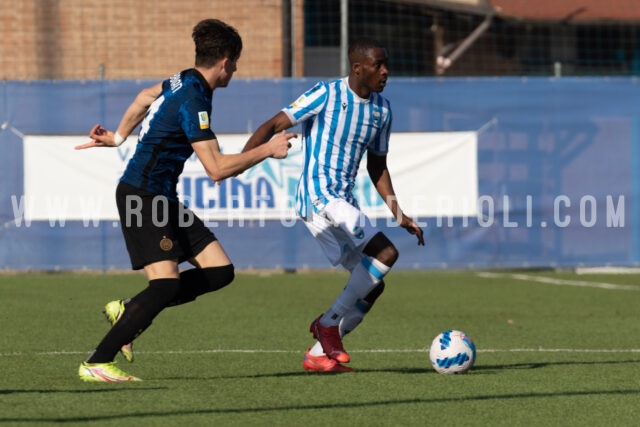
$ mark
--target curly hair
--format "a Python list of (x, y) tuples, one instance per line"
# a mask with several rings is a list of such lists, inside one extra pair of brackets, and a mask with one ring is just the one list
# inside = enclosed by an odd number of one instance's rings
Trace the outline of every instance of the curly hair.
[(233, 27), (217, 19), (206, 19), (201, 21), (193, 28), (192, 37), (195, 43), (195, 66), (210, 67), (220, 60), (226, 57), (235, 62), (240, 56), (242, 49), (242, 40), (237, 30)]

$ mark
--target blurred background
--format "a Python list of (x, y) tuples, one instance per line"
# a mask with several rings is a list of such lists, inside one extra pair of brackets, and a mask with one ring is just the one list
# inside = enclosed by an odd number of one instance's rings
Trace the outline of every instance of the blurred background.
[[(640, 264), (640, 119), (638, 75), (640, 71), (640, 2), (629, 0), (301, 0), (135, 0), (0, 0), (0, 168), (0, 268), (8, 270), (128, 269), (128, 262), (119, 227), (107, 220), (94, 227), (74, 219), (62, 224), (38, 219), (26, 226), (19, 198), (28, 196), (34, 183), (60, 176), (60, 197), (70, 192), (74, 182), (67, 174), (84, 162), (70, 148), (52, 150), (62, 157), (44, 164), (33, 163), (29, 143), (35, 137), (83, 138), (98, 121), (112, 130), (139, 90), (193, 65), (194, 49), (190, 31), (200, 19), (216, 17), (238, 28), (245, 46), (232, 84), (214, 95), (213, 126), (224, 148), (225, 134), (240, 135), (241, 139), (319, 80), (347, 75), (346, 50), (349, 40), (362, 36), (377, 38), (389, 48), (391, 80), (384, 92), (394, 107), (394, 145), (401, 146), (407, 133), (423, 135), (425, 152), (433, 145), (432, 134), (472, 135), (475, 196), (490, 201), (468, 216), (454, 216), (450, 224), (424, 215), (427, 248), (416, 248), (414, 239), (397, 227), (383, 226), (401, 252), (398, 268), (544, 268), (588, 266), (635, 267)], [(220, 226), (215, 230), (239, 268), (327, 268), (329, 264), (301, 224), (284, 228), (279, 220), (259, 224), (249, 221), (247, 226)], [(436, 162), (392, 173), (408, 175), (436, 190), (468, 171), (468, 165), (444, 168)], [(222, 196), (218, 189), (205, 188), (212, 204)]]
[[(349, 40), (361, 36), (375, 36), (388, 46), (394, 76), (538, 76), (637, 75), (640, 71), (640, 6), (634, 0), (538, 0), (246, 0), (233, 2), (218, 0), (137, 0), (0, 0), (0, 78), (4, 80), (65, 79), (118, 79), (163, 78), (194, 59), (190, 32), (195, 22), (206, 17), (219, 17), (237, 28), (243, 37), (245, 48), (237, 77), (266, 78), (345, 75), (344, 50)], [(439, 66), (449, 58), (448, 67)]]

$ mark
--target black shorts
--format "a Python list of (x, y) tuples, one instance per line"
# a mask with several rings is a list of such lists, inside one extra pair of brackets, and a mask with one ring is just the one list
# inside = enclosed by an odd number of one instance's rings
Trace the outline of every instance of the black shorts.
[(215, 236), (195, 214), (180, 202), (170, 201), (166, 197), (141, 190), (121, 181), (116, 188), (116, 201), (121, 223), (122, 230), (133, 269), (138, 270), (149, 264), (159, 261), (176, 259), (181, 262), (191, 259), (205, 248), (208, 244), (217, 240)]

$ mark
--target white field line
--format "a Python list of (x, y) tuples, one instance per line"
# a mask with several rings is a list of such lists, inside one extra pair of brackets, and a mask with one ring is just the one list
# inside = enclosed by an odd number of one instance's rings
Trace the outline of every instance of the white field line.
[(522, 274), (492, 273), (491, 272), (479, 272), (477, 275), (484, 278), (509, 278), (519, 280), (535, 282), (556, 285), (562, 285), (582, 287), (588, 287), (612, 290), (623, 290), (640, 291), (640, 286), (614, 284), (602, 282), (597, 282), (583, 281), (559, 279), (547, 277)]
[[(640, 353), (640, 348), (634, 349), (582, 349), (560, 348), (551, 349), (547, 348), (513, 348), (511, 349), (478, 349), (477, 353), (613, 353)], [(297, 350), (278, 350), (256, 349), (205, 349), (203, 350), (178, 350), (156, 351), (137, 351), (136, 354), (176, 354), (180, 355), (191, 354), (270, 354), (276, 353), (283, 354), (290, 354), (303, 353), (303, 351)], [(44, 356), (88, 355), (90, 351), (41, 351), (39, 352), (22, 352), (0, 353), (0, 357)], [(428, 348), (421, 349), (374, 349), (350, 350), (349, 353), (428, 353)]]

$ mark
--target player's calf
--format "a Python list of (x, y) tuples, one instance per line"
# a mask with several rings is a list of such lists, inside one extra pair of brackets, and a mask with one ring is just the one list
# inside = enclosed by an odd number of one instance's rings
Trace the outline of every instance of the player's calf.
[(232, 282), (235, 277), (235, 272), (233, 264), (217, 267), (196, 268), (184, 271), (180, 275), (180, 288), (177, 294), (170, 302), (168, 306), (174, 306), (184, 304), (193, 301), (199, 296), (222, 289)]

